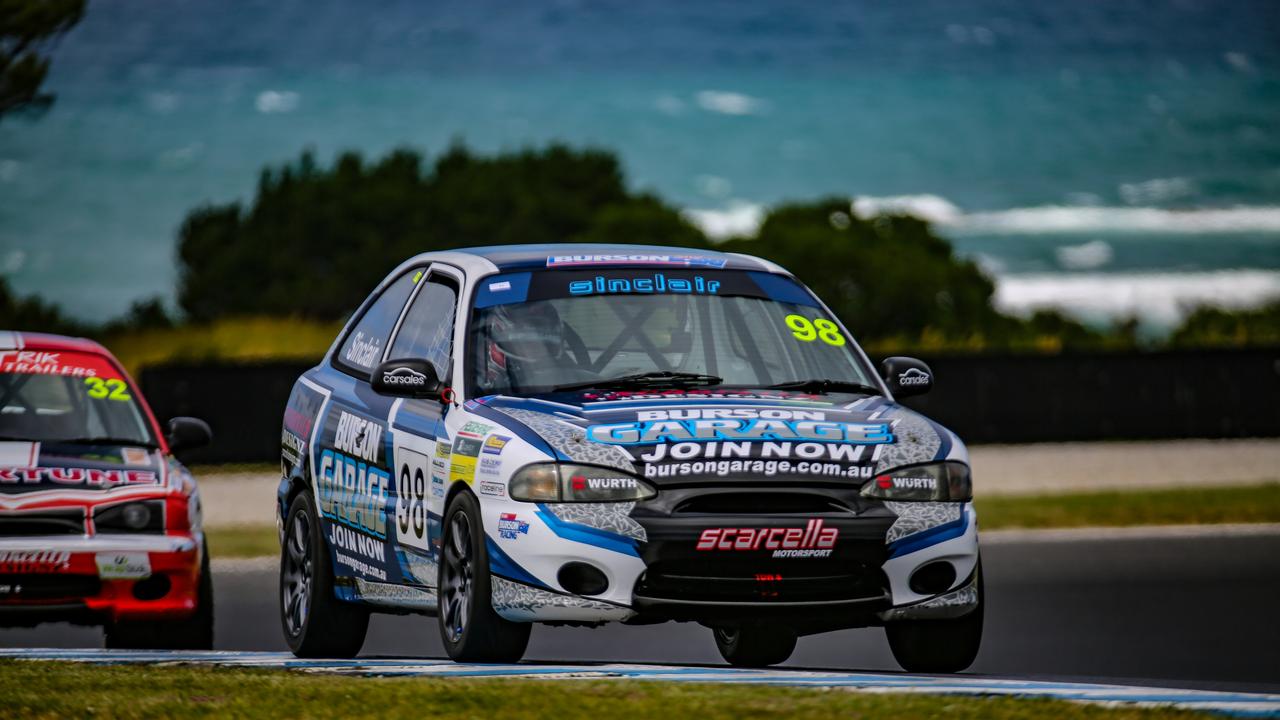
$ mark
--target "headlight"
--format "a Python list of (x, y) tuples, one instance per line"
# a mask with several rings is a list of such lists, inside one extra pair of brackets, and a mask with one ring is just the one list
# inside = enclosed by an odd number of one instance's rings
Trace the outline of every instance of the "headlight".
[(539, 463), (526, 466), (517, 471), (509, 483), (509, 494), (512, 500), (531, 502), (621, 502), (647, 499), (656, 496), (656, 490), (646, 482), (624, 472), (602, 467), (573, 464)]
[(861, 496), (896, 501), (967, 501), (972, 499), (972, 490), (968, 465), (958, 462), (943, 462), (899, 468), (878, 476), (865, 484), (861, 492)]
[(164, 532), (164, 502), (160, 500), (143, 501), (122, 503), (94, 511), (94, 523), (96, 531), (102, 533), (128, 532), (159, 533)]

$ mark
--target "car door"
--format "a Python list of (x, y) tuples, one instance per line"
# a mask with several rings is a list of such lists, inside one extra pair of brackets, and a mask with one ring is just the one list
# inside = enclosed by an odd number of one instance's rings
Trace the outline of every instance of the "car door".
[(327, 366), (314, 379), (329, 392), (329, 401), (324, 404), (312, 462), (316, 500), (339, 588), (349, 588), (352, 596), (365, 596), (371, 584), (400, 584), (403, 576), (394, 551), (394, 535), (389, 517), (394, 500), (391, 450), (387, 428), (395, 399), (374, 393), (369, 384), (370, 373), (384, 359), (394, 332), (428, 268), (423, 266), (406, 270), (388, 284), (354, 322)]
[[(437, 552), (441, 534), (441, 520), (449, 463), (450, 439), (445, 431), (444, 416), (449, 406), (438, 398), (420, 399), (396, 399), (390, 414), (394, 503), (391, 527), (406, 583), (432, 588), (436, 585)], [(424, 359), (432, 363), (446, 387), (450, 384), (457, 308), (463, 277), (456, 269), (437, 263), (432, 266), (414, 292), (387, 354), (387, 359)]]

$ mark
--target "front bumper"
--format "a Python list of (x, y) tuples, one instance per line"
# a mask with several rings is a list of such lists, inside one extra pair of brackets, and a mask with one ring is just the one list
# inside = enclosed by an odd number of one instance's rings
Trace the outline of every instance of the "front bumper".
[(187, 535), (101, 535), (97, 536), (33, 536), (0, 538), (0, 626), (30, 626), (43, 622), (62, 621), (92, 625), (125, 620), (175, 620), (187, 618), (196, 610), (201, 565), (200, 538)]
[[(884, 503), (862, 499), (849, 492), (821, 490), (803, 493), (792, 491), (735, 505), (727, 492), (707, 503), (706, 491), (665, 491), (657, 504), (539, 505), (532, 513), (529, 503), (495, 502), (495, 511), (485, 510), (492, 570), (496, 576), (493, 601), (498, 613), (513, 621), (574, 622), (691, 620), (711, 625), (732, 625), (751, 620), (787, 623), (803, 633), (880, 624), (902, 619), (961, 615), (976, 607), (976, 593), (964, 591), (972, 582), (978, 558), (976, 515), (969, 503)], [(579, 595), (561, 584), (560, 570), (568, 563), (588, 563), (608, 578), (608, 590), (596, 595)], [(912, 578), (923, 566), (945, 564), (954, 577), (943, 586), (912, 589)], [(819, 532), (836, 532), (833, 543), (817, 542)], [(505, 527), (488, 524), (489, 518), (508, 517)], [(707, 547), (707, 530), (716, 541)]]

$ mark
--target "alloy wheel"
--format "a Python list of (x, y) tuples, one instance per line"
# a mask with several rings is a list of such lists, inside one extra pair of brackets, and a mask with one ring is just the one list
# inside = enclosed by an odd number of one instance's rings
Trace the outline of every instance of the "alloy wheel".
[(313, 573), (311, 551), (311, 530), (308, 518), (305, 513), (296, 513), (293, 517), (286, 540), (283, 581), (281, 589), (286, 626), (290, 635), (297, 635), (302, 632), (306, 622), (310, 604)]
[(471, 549), (471, 528), (466, 512), (458, 512), (453, 515), (450, 525), (448, 541), (445, 545), (443, 556), (443, 594), (444, 606), (442, 610), (445, 628), (451, 642), (459, 642), (465, 631), (470, 608), (473, 578), (473, 561)]

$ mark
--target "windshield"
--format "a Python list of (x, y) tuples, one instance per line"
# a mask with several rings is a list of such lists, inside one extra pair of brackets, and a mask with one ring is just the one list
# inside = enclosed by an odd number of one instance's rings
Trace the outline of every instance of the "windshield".
[(152, 446), (156, 444), (132, 389), (116, 367), (104, 357), (92, 353), (28, 351), (0, 351), (0, 440), (92, 442)]
[(783, 276), (749, 271), (602, 268), (588, 271), (549, 270), (501, 275), (484, 279), (476, 293), (470, 328), (469, 367), (474, 394), (536, 394), (601, 384), (644, 383), (646, 387), (677, 385), (760, 387), (811, 380), (831, 380), (875, 387), (851, 340), (803, 287)]

